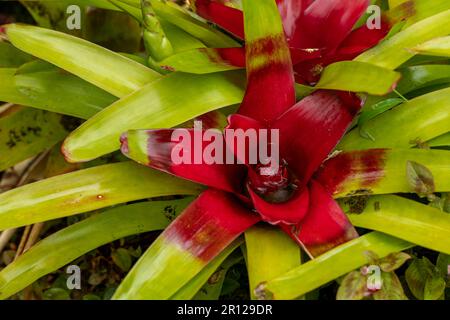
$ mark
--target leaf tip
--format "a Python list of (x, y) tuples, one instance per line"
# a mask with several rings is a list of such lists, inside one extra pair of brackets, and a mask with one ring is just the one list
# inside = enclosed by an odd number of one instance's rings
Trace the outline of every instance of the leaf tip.
[(267, 290), (266, 286), (267, 282), (263, 282), (259, 284), (254, 290), (255, 297), (259, 300), (272, 300), (274, 299), (274, 295), (271, 291)]
[(121, 148), (120, 147), (121, 152), (125, 155), (129, 154), (128, 136), (128, 133), (126, 132), (122, 134), (120, 138)]

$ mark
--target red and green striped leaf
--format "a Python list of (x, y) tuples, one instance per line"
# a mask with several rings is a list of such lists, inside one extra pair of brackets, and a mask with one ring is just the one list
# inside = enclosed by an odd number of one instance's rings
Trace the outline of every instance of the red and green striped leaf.
[(308, 254), (312, 257), (316, 257), (331, 249), (359, 236), (356, 231), (342, 210), (325, 188), (312, 179), (309, 186), (310, 203), (308, 212), (305, 218), (298, 224), (294, 226), (283, 225), (282, 228), (292, 237), (300, 243)]
[[(234, 164), (227, 164), (225, 142), (222, 134), (219, 130), (215, 131), (216, 135), (210, 137), (215, 143), (203, 141), (204, 130), (194, 129), (162, 129), (160, 130), (140, 130), (130, 131), (122, 136), (121, 140), (122, 144), (122, 152), (130, 158), (140, 163), (165, 172), (212, 187), (231, 192), (241, 192), (246, 172), (245, 166)], [(215, 156), (205, 157), (205, 154), (210, 146), (214, 147)], [(220, 147), (218, 151), (213, 145), (220, 141)], [(209, 160), (214, 160), (214, 163), (209, 163)]]
[(221, 191), (210, 189), (201, 194), (157, 239), (139, 260), (120, 285), (113, 298), (118, 299), (168, 299), (187, 283), (236, 238), (243, 232), (258, 221), (260, 218), (244, 207), (231, 195)]
[(244, 0), (244, 22), (246, 34), (246, 59), (248, 84), (246, 94), (239, 110), (240, 114), (251, 117), (264, 123), (274, 119), (295, 103), (294, 81), (291, 58), (285, 37), (281, 20), (276, 4), (271, 0), (263, 0), (256, 2), (248, 0)]
[(349, 152), (344, 152), (337, 155), (324, 163), (323, 166), (317, 174), (316, 178), (335, 198), (358, 195), (382, 194), (397, 193), (414, 193), (414, 190), (408, 182), (406, 175), (407, 161), (413, 161), (419, 163), (429, 169), (433, 175), (435, 184), (436, 192), (445, 192), (450, 190), (450, 181), (447, 176), (450, 170), (450, 152), (445, 150), (403, 149), (396, 150), (382, 149), (372, 149)]
[(345, 132), (351, 123), (361, 107), (361, 103), (360, 99), (348, 93), (325, 91), (318, 91), (305, 98), (288, 110), (270, 126), (280, 130), (280, 153), (289, 166), (296, 174), (299, 178), (304, 186), (320, 165), (334, 148)]

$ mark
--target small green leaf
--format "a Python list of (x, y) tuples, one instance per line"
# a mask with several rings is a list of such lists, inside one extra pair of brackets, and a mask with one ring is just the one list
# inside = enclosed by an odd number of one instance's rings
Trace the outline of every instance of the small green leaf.
[(336, 298), (338, 300), (362, 300), (366, 296), (367, 288), (367, 278), (359, 271), (354, 271), (345, 276), (338, 290)]
[(450, 255), (442, 253), (440, 253), (437, 259), (436, 267), (437, 267), (443, 278), (449, 278), (450, 276)]
[(375, 252), (368, 250), (364, 252), (364, 255), (367, 257), (368, 263), (376, 265), (380, 259), (379, 258), (378, 256)]
[(382, 278), (382, 288), (374, 293), (372, 295), (375, 300), (407, 300), (407, 299), (400, 281), (397, 276), (394, 272), (382, 272), (381, 276)]
[(50, 288), (43, 293), (43, 296), (44, 300), (70, 300), (70, 296), (68, 292), (69, 291), (59, 288)]
[(421, 164), (413, 161), (407, 161), (407, 175), (408, 182), (412, 188), (419, 196), (424, 197), (433, 194), (435, 191), (435, 187), (434, 178), (432, 172), (428, 168)]
[(417, 299), (424, 300), (424, 295), (425, 285), (428, 278), (433, 275), (433, 270), (434, 266), (425, 256), (421, 259), (414, 259), (406, 271), (405, 274), (406, 281), (410, 290)]
[(423, 88), (432, 85), (441, 84), (450, 82), (450, 65), (438, 64), (430, 64), (424, 65), (422, 62), (421, 65), (417, 65), (405, 68), (400, 69), (402, 77), (398, 84), (396, 89), (401, 93), (406, 94), (415, 90)]
[(360, 131), (364, 131), (362, 127), (366, 122), (387, 111), (404, 102), (404, 100), (399, 98), (393, 98), (389, 99), (383, 100), (382, 101), (375, 104), (369, 107), (365, 108), (361, 114), (358, 119), (358, 126), (360, 126)]
[(340, 61), (332, 64), (326, 67), (323, 72), (320, 79), (315, 88), (320, 89), (331, 89), (356, 92), (365, 92), (374, 95), (384, 95), (392, 91), (401, 76), (401, 74), (385, 68), (380, 67), (367, 63), (356, 61)]
[(101, 283), (109, 276), (105, 273), (93, 272), (95, 273), (91, 273), (88, 279), (88, 283), (93, 286), (96, 286), (101, 284)]
[(413, 48), (410, 49), (418, 54), (427, 55), (447, 57), (450, 57), (450, 36), (446, 36), (448, 37), (442, 37), (436, 38), (421, 44)]
[(222, 48), (229, 47), (238, 47), (239, 43), (218, 30), (213, 28), (206, 23), (196, 18), (188, 11), (173, 2), (160, 0), (150, 0), (151, 5), (158, 16), (168, 21), (197, 38), (210, 47)]
[(128, 250), (123, 248), (119, 248), (111, 254), (111, 257), (113, 261), (121, 270), (125, 272), (129, 270), (131, 268), (132, 262), (131, 256), (128, 251)]
[(33, 57), (19, 50), (10, 44), (6, 42), (0, 41), (0, 68), (14, 68), (18, 67), (27, 62), (32, 60)]
[(379, 265), (381, 269), (385, 272), (391, 272), (401, 267), (407, 260), (411, 259), (411, 256), (403, 252), (399, 252), (397, 253), (393, 253), (384, 258), (380, 260)]
[(425, 283), (424, 290), (424, 300), (439, 300), (443, 295), (445, 291), (446, 283), (444, 279), (439, 275), (435, 275), (428, 277)]
[(427, 141), (427, 145), (431, 147), (450, 147), (450, 132), (448, 132), (431, 140)]

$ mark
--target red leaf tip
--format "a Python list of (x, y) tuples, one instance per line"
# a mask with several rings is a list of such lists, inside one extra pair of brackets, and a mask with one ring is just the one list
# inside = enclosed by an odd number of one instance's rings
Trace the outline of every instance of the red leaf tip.
[(127, 155), (129, 153), (128, 140), (128, 133), (123, 133), (120, 138), (121, 148), (121, 152), (125, 155)]

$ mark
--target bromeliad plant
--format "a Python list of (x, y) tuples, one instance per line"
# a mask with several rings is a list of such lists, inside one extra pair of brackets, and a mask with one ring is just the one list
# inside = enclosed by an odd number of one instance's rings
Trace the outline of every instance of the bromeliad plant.
[[(448, 149), (450, 127), (448, 53), (442, 45), (449, 33), (450, 5), (444, 1), (390, 1), (377, 29), (370, 29), (364, 16), (370, 1), (291, 0), (193, 1), (188, 10), (172, 2), (156, 0), (85, 0), (79, 2), (129, 14), (141, 24), (147, 57), (115, 53), (85, 40), (56, 31), (27, 25), (11, 24), (0, 27), (5, 41), (0, 44), (6, 58), (0, 60), (0, 100), (27, 107), (12, 107), (0, 115), (2, 154), (8, 149), (11, 156), (0, 158), (1, 171), (40, 153), (64, 138), (70, 130), (61, 114), (88, 120), (67, 136), (61, 149), (67, 162), (87, 164), (88, 168), (75, 167), (49, 159), (47, 179), (10, 190), (0, 195), (0, 229), (10, 235), (13, 228), (122, 204), (50, 235), (0, 271), (0, 297), (7, 298), (38, 279), (102, 244), (133, 234), (166, 228), (134, 265), (115, 292), (114, 299), (191, 299), (207, 288), (208, 298), (219, 298), (224, 275), (216, 272), (236, 259), (235, 249), (241, 246), (248, 272), (252, 299), (295, 299), (349, 272), (338, 293), (338, 298), (405, 298), (392, 267), (384, 266), (415, 245), (450, 255), (450, 224), (445, 193), (450, 191), (450, 159)], [(215, 155), (232, 150), (239, 163), (196, 164), (192, 150), (187, 163), (174, 162), (172, 156), (178, 145), (171, 137), (182, 126), (192, 139), (205, 132), (192, 127), (194, 119), (203, 121), (205, 128), (215, 128), (214, 141), (223, 147)], [(239, 131), (269, 129), (279, 131), (280, 160), (274, 169), (265, 162), (253, 163), (248, 159), (254, 150), (236, 143), (224, 128)], [(376, 263), (386, 270), (385, 285), (395, 283), (396, 293), (389, 295), (386, 288), (370, 296), (364, 288), (351, 288), (352, 279), (366, 279), (353, 269)], [(150, 168), (119, 158), (119, 162), (100, 165), (90, 161), (120, 149), (124, 155)], [(155, 197), (178, 195), (198, 197), (157, 201), (146, 201)], [(167, 207), (183, 208), (175, 220), (163, 213)], [(427, 50), (438, 58), (413, 58), (421, 50)], [(301, 265), (301, 250), (311, 259)], [(271, 139), (266, 147), (272, 150), (277, 141)], [(409, 192), (409, 198), (390, 195)], [(378, 259), (367, 259), (367, 251)], [(212, 147), (203, 141), (202, 150)], [(23, 128), (34, 128), (23, 135)], [(212, 276), (222, 281), (208, 281)]]

